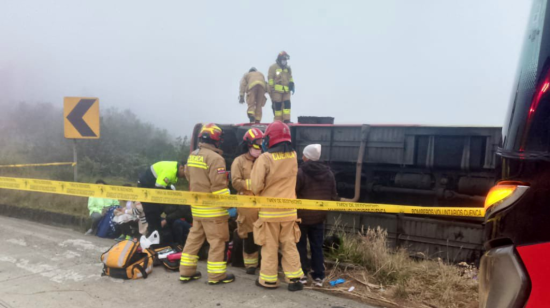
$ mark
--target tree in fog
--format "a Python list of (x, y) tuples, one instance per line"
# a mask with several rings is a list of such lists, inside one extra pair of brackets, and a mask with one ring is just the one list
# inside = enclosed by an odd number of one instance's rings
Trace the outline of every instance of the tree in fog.
[[(165, 130), (160, 129), (151, 124), (142, 121), (130, 110), (121, 111), (113, 107), (102, 112), (101, 117), (101, 138), (97, 140), (77, 140), (77, 144), (79, 164), (79, 174), (90, 177), (108, 177), (113, 176), (125, 178), (132, 181), (136, 179), (139, 173), (152, 163), (163, 160), (179, 160), (186, 159), (189, 151), (189, 143), (186, 136), (174, 138)], [(0, 118), (0, 164), (61, 162), (72, 161), (72, 140), (64, 139), (63, 126), (63, 113), (62, 109), (47, 103), (33, 104), (20, 103), (7, 109)], [(71, 175), (70, 171), (54, 177), (66, 179)]]

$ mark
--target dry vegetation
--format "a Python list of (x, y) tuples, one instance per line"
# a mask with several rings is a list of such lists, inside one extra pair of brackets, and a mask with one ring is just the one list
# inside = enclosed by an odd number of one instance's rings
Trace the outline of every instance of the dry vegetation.
[[(87, 198), (81, 197), (52, 194), (37, 192), (30, 192), (4, 189), (0, 189), (0, 204), (8, 205), (27, 208), (39, 209), (51, 212), (68, 214), (76, 216), (87, 217), (89, 216), (87, 205)], [(73, 169), (69, 166), (56, 166), (54, 167), (7, 168), (0, 168), (0, 176), (7, 177), (29, 178), (40, 179), (65, 180), (72, 181)], [(115, 185), (120, 185), (134, 182), (119, 178), (110, 177), (104, 179), (107, 183)], [(94, 183), (96, 179), (84, 174), (80, 177), (80, 182)]]
[[(346, 278), (346, 283), (333, 287), (327, 286), (327, 290), (387, 307), (478, 307), (478, 285), (475, 268), (466, 264), (452, 265), (440, 259), (434, 260), (412, 260), (404, 249), (395, 251), (387, 247), (387, 231), (379, 228), (353, 234), (348, 234), (334, 230), (342, 239), (342, 244), (337, 251), (332, 251), (328, 258), (334, 260), (335, 266), (328, 270), (327, 280), (334, 280), (338, 278)], [(354, 291), (349, 291), (353, 285)], [(342, 264), (351, 264), (347, 266)]]
[[(39, 209), (51, 212), (67, 214), (75, 216), (88, 217), (89, 213), (87, 206), (87, 198), (83, 197), (72, 196), (35, 192), (20, 191), (4, 189), (0, 189), (0, 204), (28, 208)], [(53, 167), (36, 167), (14, 168), (0, 168), (0, 177), (7, 177), (45, 179), (67, 181), (72, 181), (73, 177), (73, 170), (71, 166), (57, 166)], [(110, 185), (119, 185), (130, 184), (135, 187), (138, 179), (131, 179), (120, 177), (95, 177), (84, 173), (80, 173), (79, 178), (79, 182), (88, 183), (94, 183), (97, 179), (101, 178)], [(180, 180), (176, 186), (178, 190), (188, 190), (188, 183), (184, 180)]]
[(43, 210), (51, 212), (60, 213), (83, 217), (88, 217), (89, 214), (87, 206), (87, 198), (71, 196), (48, 194), (36, 192), (32, 192), (9, 190), (0, 190), (0, 204), (10, 205), (19, 207), (37, 209)]

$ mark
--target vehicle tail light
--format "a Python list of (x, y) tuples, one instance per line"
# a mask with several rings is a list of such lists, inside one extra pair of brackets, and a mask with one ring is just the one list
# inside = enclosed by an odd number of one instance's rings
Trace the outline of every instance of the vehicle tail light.
[(492, 249), (485, 253), (481, 260), (479, 276), (479, 284), (480, 282), (479, 292), (480, 308), (524, 307), (529, 295), (531, 288), (529, 278), (520, 259), (517, 254), (513, 246), (509, 245)]
[(517, 187), (517, 185), (497, 185), (492, 188), (489, 192), (485, 200), (485, 209), (486, 209), (494, 205), (499, 202), (501, 202), (508, 197), (513, 194)]
[(529, 188), (528, 184), (521, 182), (500, 182), (490, 190), (485, 200), (485, 205), (486, 217), (487, 217), (508, 207), (516, 202)]

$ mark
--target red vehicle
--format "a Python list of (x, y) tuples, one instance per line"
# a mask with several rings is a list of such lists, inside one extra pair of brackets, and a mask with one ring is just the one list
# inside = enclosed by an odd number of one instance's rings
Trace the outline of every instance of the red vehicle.
[(487, 210), (485, 220), (485, 245), (486, 252), (482, 258), (480, 269), (480, 307), (550, 307), (550, 90), (550, 7), (547, 0), (535, 0), (533, 6), (517, 78), (503, 133), (502, 147), (496, 153), (501, 157), (500, 182), (489, 192), (485, 204)]

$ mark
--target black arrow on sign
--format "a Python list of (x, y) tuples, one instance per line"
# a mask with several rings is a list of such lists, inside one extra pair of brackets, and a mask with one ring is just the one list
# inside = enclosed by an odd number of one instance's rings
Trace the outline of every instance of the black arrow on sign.
[(96, 101), (95, 99), (81, 99), (76, 105), (66, 118), (83, 137), (95, 137), (97, 136), (93, 131), (83, 119), (83, 117), (86, 113)]

